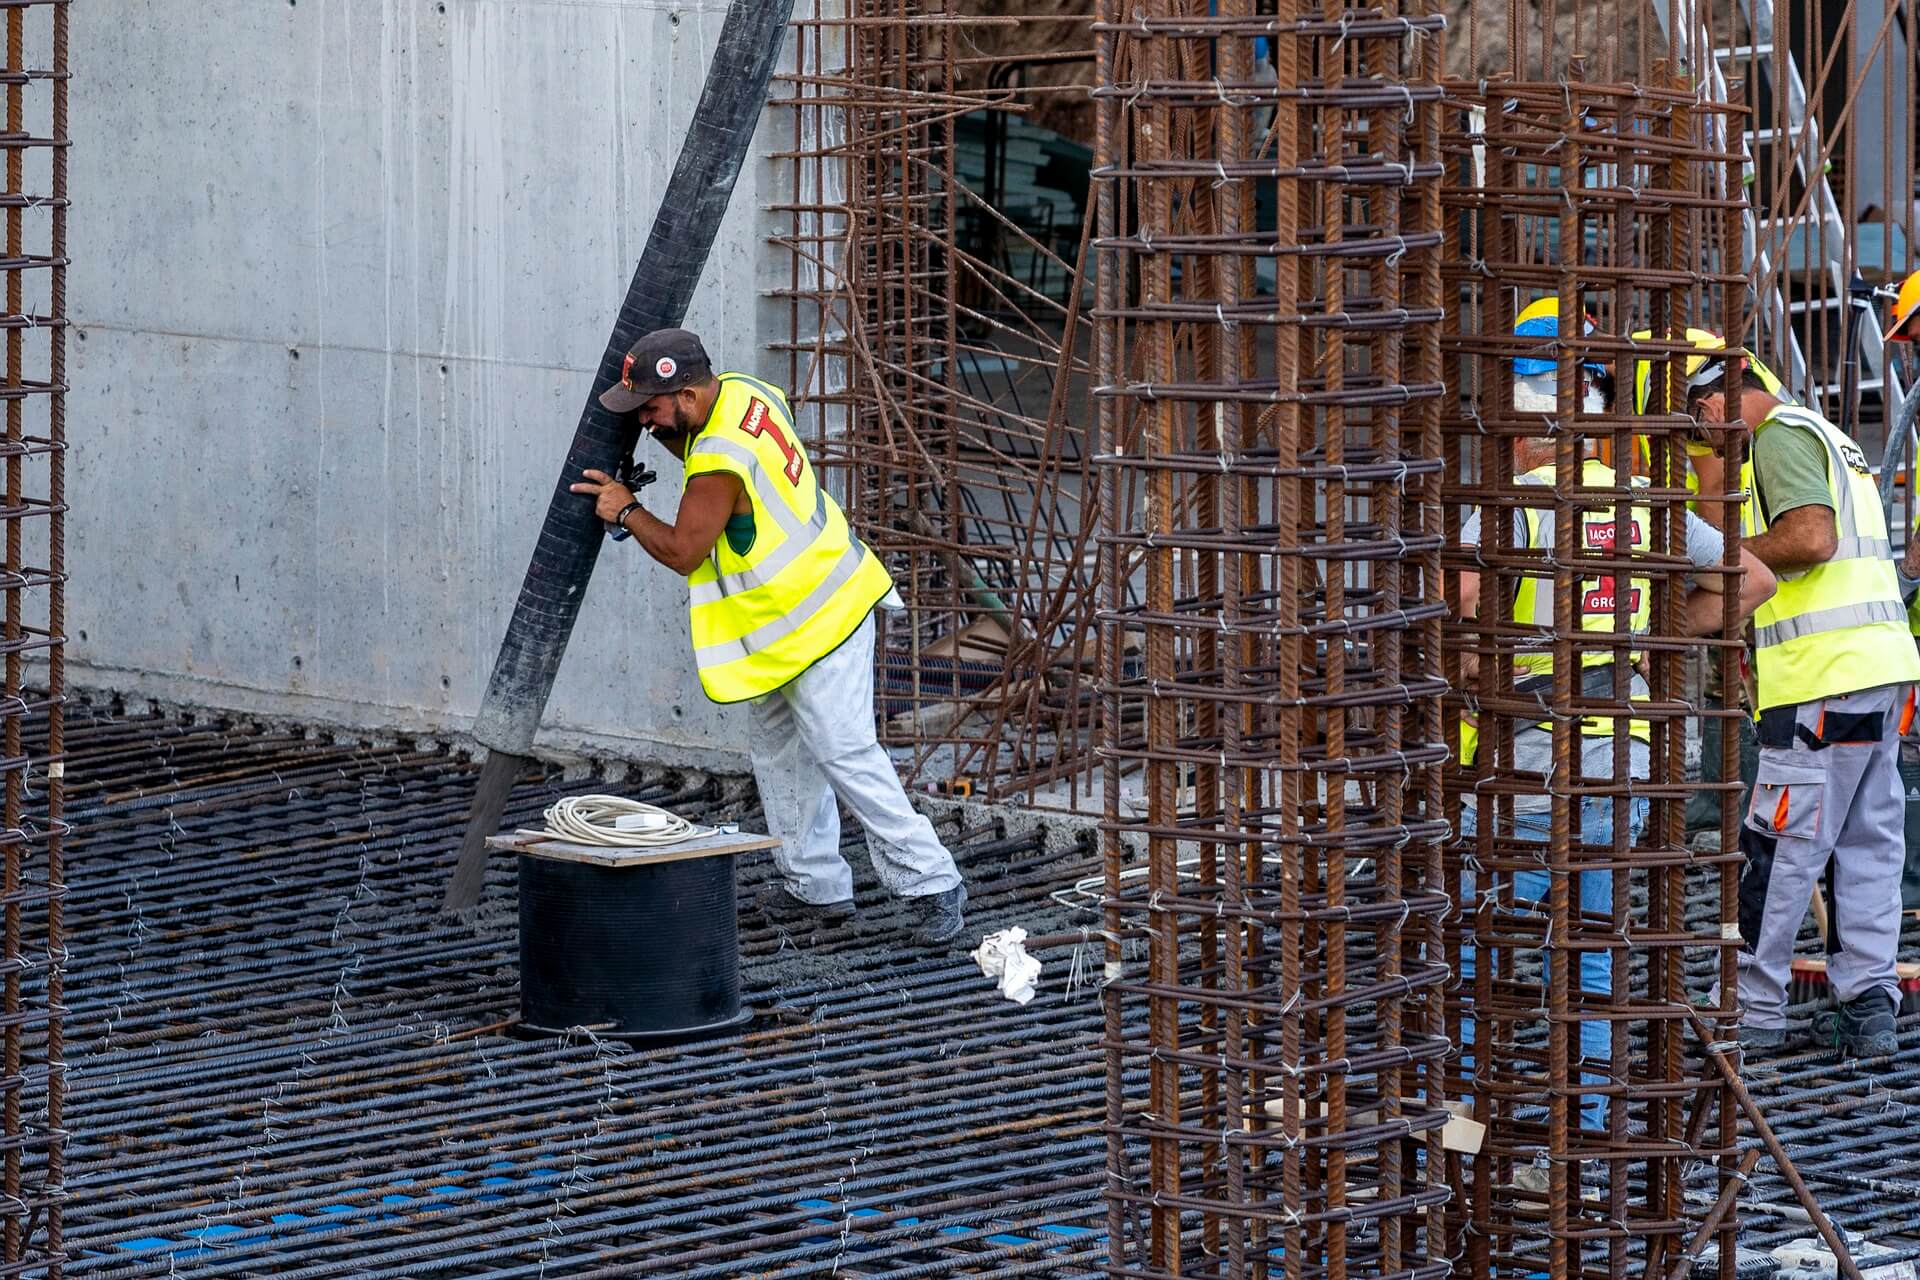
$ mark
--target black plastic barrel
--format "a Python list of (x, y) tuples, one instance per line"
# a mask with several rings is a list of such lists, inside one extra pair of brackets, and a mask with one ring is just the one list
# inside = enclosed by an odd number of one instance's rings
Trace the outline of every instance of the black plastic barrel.
[(725, 855), (625, 866), (607, 866), (521, 854), (519, 861), (520, 960), (522, 1029), (538, 1034), (562, 1034), (573, 1028), (591, 1028), (594, 1034), (643, 1042), (683, 1041), (726, 1032), (750, 1017), (741, 1007), (733, 857)]

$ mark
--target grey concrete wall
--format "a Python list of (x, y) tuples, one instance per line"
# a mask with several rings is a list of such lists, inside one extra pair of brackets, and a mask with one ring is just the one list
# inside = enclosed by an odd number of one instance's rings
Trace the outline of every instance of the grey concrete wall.
[[(459, 730), (477, 706), (559, 464), (696, 99), (726, 5), (722, 0), (119, 0), (74, 6), (72, 360), (71, 654), (76, 682), (171, 698), (372, 725)], [(729, 756), (744, 744), (744, 712), (712, 707), (699, 692), (686, 635), (684, 583), (624, 543), (604, 554), (546, 719), (554, 741), (644, 742), (650, 755)], [(786, 266), (765, 243), (772, 162), (756, 157), (742, 177), (691, 318), (720, 364), (778, 373), (762, 352), (760, 287)], [(668, 472), (651, 505), (671, 508), (679, 476)]]

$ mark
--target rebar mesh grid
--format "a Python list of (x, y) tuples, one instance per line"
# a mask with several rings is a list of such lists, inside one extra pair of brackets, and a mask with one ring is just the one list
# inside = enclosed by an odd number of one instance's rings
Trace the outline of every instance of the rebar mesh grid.
[[(1703, 429), (1678, 411), (1674, 336), (1692, 325), (1738, 336), (1743, 305), (1737, 156), (1723, 149), (1727, 113), (1685, 86), (1505, 83), (1452, 87), (1446, 105), (1446, 303), (1448, 599), (1449, 731), (1458, 712), (1478, 731), (1476, 752), (1448, 772), (1448, 797), (1467, 833), (1449, 849), (1449, 872), (1459, 908), (1449, 932), (1461, 1080), (1488, 1139), (1459, 1177), (1467, 1204), (1459, 1246), (1469, 1276), (1662, 1274), (1701, 1224), (1684, 1191), (1689, 1169), (1717, 1160), (1723, 1180), (1731, 1176), (1736, 1122), (1730, 1097), (1688, 1029), (1702, 993), (1685, 985), (1687, 962), (1705, 963), (1726, 993), (1705, 1013), (1732, 1028), (1736, 853), (1693, 853), (1684, 836), (1687, 721), (1703, 714), (1685, 686), (1688, 655), (1708, 652), (1726, 689), (1737, 689), (1737, 494), (1688, 492), (1685, 440)], [(1685, 556), (1688, 500), (1729, 532), (1723, 564), (1696, 569)], [(1516, 359), (1550, 359), (1552, 408), (1516, 411)], [(1558, 340), (1516, 338), (1515, 316), (1536, 299), (1557, 298)], [(1686, 878), (1708, 867), (1720, 894), (1709, 920), (1685, 918)], [(1688, 581), (1725, 589), (1703, 624), (1688, 621), (1681, 594)], [(1583, 399), (1583, 365), (1620, 390), (1605, 409)], [(1651, 360), (1648, 413), (1630, 413), (1638, 359)], [(1720, 429), (1729, 475), (1740, 474), (1741, 433)], [(1735, 805), (1724, 805), (1720, 848), (1734, 851)], [(1582, 1174), (1603, 1169), (1600, 1195), (1583, 1195)], [(1605, 1050), (1582, 1044), (1582, 1028), (1604, 1027)], [(1644, 833), (1634, 836), (1635, 806), (1646, 806)], [(1708, 627), (1736, 640), (1695, 639)], [(1730, 1217), (1713, 1234), (1730, 1242)]]
[[(816, 937), (785, 937), (742, 913), (742, 973), (755, 1024), (747, 1033), (695, 1046), (645, 1051), (603, 1042), (516, 1039), (514, 867), (498, 859), (479, 915), (464, 924), (438, 914), (439, 887), (453, 862), (475, 768), (429, 743), (369, 744), (208, 714), (184, 717), (78, 705), (67, 734), (77, 832), (72, 842), (68, 1274), (104, 1277), (777, 1276), (918, 1278), (975, 1274), (1091, 1280), (1105, 1260), (1103, 1019), (1096, 953), (1076, 989), (1069, 955), (1047, 950), (1039, 997), (1025, 1008), (1003, 1001), (965, 955), (914, 948), (852, 847), (861, 919)], [(1920, 1018), (1903, 1017), (1897, 1058), (1863, 1067), (1807, 1052), (1749, 1077), (1805, 1175), (1841, 1224), (1884, 1238), (1912, 1223), (1911, 1152), (1920, 1150)], [(943, 827), (975, 889), (975, 927), (1069, 932), (1075, 918), (1049, 914), (1048, 891), (1098, 859), (1070, 839)], [(549, 772), (517, 787), (506, 821), (528, 823), (559, 793), (618, 790), (700, 819), (754, 821), (750, 783), (653, 768), (633, 775)], [(1741, 1246), (1764, 1249), (1811, 1234), (1766, 1161), (1743, 1198)], [(1698, 924), (1717, 920), (1717, 888), (1698, 868), (1688, 906)], [(755, 857), (740, 865), (743, 904), (771, 870)], [(1144, 1107), (1144, 1063), (1121, 1083), (1132, 1108)], [(1688, 1185), (1704, 1195), (1716, 1184), (1709, 1165)], [(1690, 979), (1699, 989), (1714, 976), (1696, 955)], [(1920, 932), (1910, 927), (1902, 955), (1920, 957)], [(38, 748), (47, 726), (35, 715), (25, 737)]]
[(1023, 106), (1017, 89), (959, 86), (982, 79), (967, 33), (1016, 26), (1020, 18), (976, 16), (949, 0), (815, 0), (794, 22), (796, 56), (785, 99), (792, 144), (780, 153), (789, 188), (780, 243), (790, 254), (791, 278), (776, 294), (788, 307), (787, 380), (816, 464), (844, 495), (853, 525), (892, 569), (906, 609), (884, 615), (878, 655), (882, 741), (904, 750), (909, 777), (961, 778), (998, 797), (1083, 773), (1094, 708), (1082, 676), (1093, 668), (1085, 429), (1068, 410), (1086, 396), (1080, 260), (1085, 228), (1062, 228), (1048, 240), (956, 179), (956, 126), (963, 117), (983, 118), (985, 130)]
[[(1444, 1276), (1443, 1071), (1439, 769), (1439, 351), (1438, 57), (1444, 20), (1418, 3), (1322, 12), (1283, 2), (1277, 15), (1229, 1), (1103, 5), (1100, 37), (1098, 294), (1107, 894), (1110, 1212), (1111, 1276)], [(1145, 966), (1126, 965), (1118, 940), (1126, 929), (1145, 933)], [(1277, 42), (1272, 76), (1256, 60), (1256, 40)], [(1138, 809), (1121, 799), (1127, 777), (1141, 778)], [(1276, 229), (1261, 231), (1256, 208), (1270, 199)], [(1149, 1075), (1144, 1096), (1126, 1084), (1137, 1063)]]
[[(69, 736), (80, 834), (73, 839), (74, 1125), (69, 1275), (623, 1277), (1093, 1275), (1099, 1254), (1100, 1088), (1091, 991), (1063, 1006), (1057, 985), (1027, 1009), (1003, 1001), (962, 952), (914, 946), (911, 914), (873, 883), (854, 841), (860, 915), (849, 925), (791, 936), (742, 909), (743, 989), (757, 1020), (741, 1035), (655, 1051), (592, 1039), (518, 1039), (513, 859), (495, 858), (480, 912), (466, 922), (439, 914), (438, 887), (452, 863), (475, 768), (430, 744), (368, 744), (225, 718), (97, 713), (81, 708)], [(941, 824), (975, 888), (969, 914), (990, 929), (1013, 915), (1031, 926), (1063, 867), (1093, 869), (1090, 845)], [(751, 782), (657, 768), (609, 776), (553, 769), (516, 787), (504, 821), (529, 826), (558, 794), (618, 790), (701, 820), (757, 821)], [(773, 874), (764, 857), (740, 864), (743, 903)]]
[[(0, 1143), (0, 1275), (60, 1276), (63, 1259), (65, 1059), (63, 1031), (65, 780), (63, 631), (64, 627), (66, 173), (68, 12), (65, 0), (16, 0), (4, 8), (5, 62), (0, 72), (5, 98), (5, 183), (0, 198), (5, 224), (5, 301), (0, 326), (5, 331), (4, 438), (4, 563), (0, 565), (0, 648), (6, 655), (0, 685), (0, 905)], [(46, 735), (29, 743), (24, 724), (39, 717)]]

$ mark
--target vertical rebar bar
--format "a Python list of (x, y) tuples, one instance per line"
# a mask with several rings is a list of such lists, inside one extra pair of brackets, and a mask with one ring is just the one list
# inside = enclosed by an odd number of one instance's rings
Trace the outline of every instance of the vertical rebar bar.
[(910, 777), (959, 777), (995, 795), (1038, 792), (1066, 778), (1065, 808), (1085, 798), (1074, 780), (1090, 768), (1087, 660), (1091, 652), (1091, 504), (1085, 496), (1083, 276), (1019, 209), (992, 207), (962, 179), (959, 158), (973, 136), (988, 135), (1029, 106), (1017, 90), (969, 85), (971, 36), (1059, 18), (983, 17), (956, 0), (817, 0), (796, 19), (798, 60), (781, 106), (793, 111), (792, 145), (782, 153), (793, 190), (775, 209), (788, 224), (776, 238), (795, 263), (783, 295), (787, 301), (786, 380), (823, 475), (844, 493), (851, 522), (894, 572), (905, 609), (885, 614), (877, 659), (882, 740), (899, 751)]
[[(1109, 928), (1130, 924), (1146, 937), (1143, 966), (1110, 948), (1107, 1019), (1111, 1076), (1144, 1066), (1144, 1094), (1109, 1093), (1114, 1276), (1445, 1275), (1442, 1009), (1439, 742), (1439, 189), (1437, 43), (1445, 22), (1420, 3), (1331, 11), (1162, 0), (1104, 7), (1099, 25), (1102, 211), (1097, 302), (1107, 896)], [(1121, 1233), (1136, 1211), (1146, 1232)]]
[[(0, 1147), (0, 1271), (58, 1277), (63, 1267), (64, 1117), (63, 1033), (65, 770), (63, 731), (64, 528), (67, 68), (67, 0), (31, 0), (7, 6), (5, 21), (5, 135), (5, 186), (0, 195), (5, 221), (5, 424), (0, 450), (5, 459), (0, 639), (6, 657), (0, 688), (0, 961)], [(25, 722), (45, 716), (45, 738), (28, 737)]]
[[(1718, 328), (1743, 291), (1736, 156), (1720, 145), (1730, 112), (1656, 66), (1635, 85), (1572, 81), (1451, 86), (1446, 117), (1448, 215), (1473, 229), (1442, 267), (1449, 286), (1446, 498), (1480, 526), (1447, 559), (1462, 580), (1448, 598), (1479, 601), (1449, 626), (1460, 712), (1478, 717), (1477, 755), (1448, 773), (1469, 825), (1451, 865), (1461, 909), (1455, 958), (1474, 967), (1460, 998), (1461, 1079), (1488, 1139), (1463, 1176), (1475, 1239), (1464, 1270), (1477, 1276), (1636, 1274), (1682, 1248), (1699, 1222), (1683, 1195), (1685, 1172), (1708, 1160), (1731, 1172), (1726, 1090), (1682, 1040), (1694, 997), (1682, 980), (1689, 957), (1727, 973), (1736, 939), (1729, 894), (1710, 923), (1690, 925), (1684, 908), (1689, 874), (1723, 879), (1737, 852), (1695, 851), (1684, 840), (1684, 735), (1699, 712), (1683, 684), (1689, 652), (1711, 653), (1734, 689), (1738, 640), (1695, 637), (1682, 590), (1701, 581), (1737, 596), (1737, 526), (1725, 491), (1689, 492), (1682, 443), (1703, 433), (1670, 394), (1686, 327)], [(1697, 566), (1685, 555), (1690, 504), (1734, 527), (1720, 562)], [(1520, 357), (1549, 362), (1553, 398), (1517, 406)], [(1516, 334), (1517, 315), (1547, 298), (1558, 330), (1552, 339)], [(1655, 390), (1644, 416), (1631, 412), (1638, 360)], [(1737, 474), (1738, 433), (1710, 431)], [(1596, 404), (1586, 389), (1611, 378), (1617, 396)], [(1729, 985), (1715, 1013), (1731, 1015)]]

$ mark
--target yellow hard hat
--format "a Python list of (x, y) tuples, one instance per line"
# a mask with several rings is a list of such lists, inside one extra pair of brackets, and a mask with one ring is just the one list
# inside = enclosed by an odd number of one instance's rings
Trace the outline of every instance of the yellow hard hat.
[(1891, 322), (1884, 336), (1884, 341), (1911, 341), (1920, 340), (1920, 334), (1901, 333), (1903, 329), (1920, 309), (1920, 269), (1905, 278), (1899, 289), (1893, 306)]
[[(1689, 385), (1706, 370), (1708, 363), (1726, 350), (1725, 339), (1709, 330), (1689, 327), (1685, 332), (1685, 339), (1694, 349), (1686, 355), (1680, 375), (1683, 386)], [(1653, 360), (1641, 359), (1635, 364), (1635, 412), (1645, 414), (1649, 396), (1649, 384)], [(1651, 330), (1638, 330), (1629, 335), (1636, 340), (1651, 340)]]
[[(1718, 376), (1717, 365), (1729, 350), (1723, 338), (1712, 331), (1690, 327), (1685, 332), (1685, 339), (1694, 349), (1686, 355), (1681, 371), (1682, 386), (1687, 388), (1710, 383)], [(1746, 366), (1776, 399), (1794, 404), (1793, 398), (1779, 377), (1758, 358), (1751, 349), (1742, 349)], [(1645, 413), (1648, 399), (1648, 384), (1652, 360), (1636, 361), (1636, 387), (1635, 412)], [(1649, 330), (1638, 330), (1630, 336), (1637, 340), (1650, 340), (1652, 335)]]

